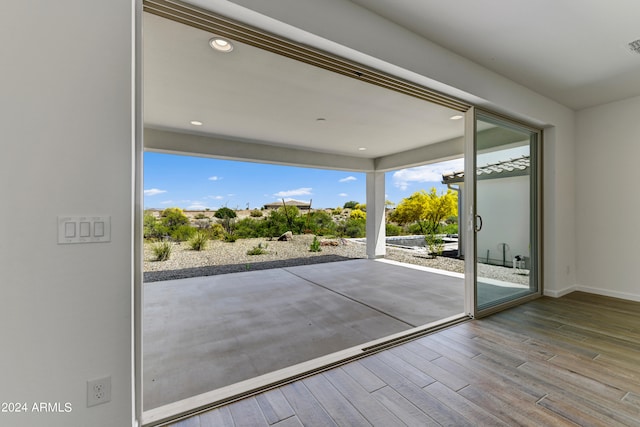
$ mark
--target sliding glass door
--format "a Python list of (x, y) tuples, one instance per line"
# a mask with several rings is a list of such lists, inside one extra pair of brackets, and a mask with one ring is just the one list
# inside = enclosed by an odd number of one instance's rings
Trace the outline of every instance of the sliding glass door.
[(477, 110), (468, 114), (473, 116), (473, 129), (467, 129), (474, 138), (468, 138), (468, 165), (465, 177), (465, 186), (468, 190), (467, 235), (473, 246), (467, 265), (474, 291), (469, 303), (471, 314), (477, 317), (502, 309), (509, 305), (540, 295), (539, 268), (540, 239), (539, 214), (539, 157), (540, 131)]

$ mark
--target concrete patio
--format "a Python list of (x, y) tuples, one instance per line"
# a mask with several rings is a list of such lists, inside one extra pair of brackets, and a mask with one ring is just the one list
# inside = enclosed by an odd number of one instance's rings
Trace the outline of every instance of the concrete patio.
[(459, 275), (439, 274), (421, 267), (361, 259), (348, 261), (166, 281), (146, 284), (144, 290), (144, 405), (147, 410), (364, 343), (464, 312), (464, 283)]

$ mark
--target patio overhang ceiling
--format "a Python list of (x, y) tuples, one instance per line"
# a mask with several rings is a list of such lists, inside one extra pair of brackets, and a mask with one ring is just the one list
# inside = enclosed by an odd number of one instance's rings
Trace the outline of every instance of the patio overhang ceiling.
[[(317, 51), (230, 21), (198, 8), (174, 1), (144, 1), (144, 105), (145, 145), (147, 149), (263, 162), (360, 171), (387, 170), (459, 157), (463, 154), (464, 122), (450, 118), (468, 109), (468, 105), (412, 83), (369, 69), (358, 64)], [(228, 37), (235, 47), (231, 53), (216, 53), (208, 44), (214, 34)], [(192, 121), (202, 122), (197, 127)]]

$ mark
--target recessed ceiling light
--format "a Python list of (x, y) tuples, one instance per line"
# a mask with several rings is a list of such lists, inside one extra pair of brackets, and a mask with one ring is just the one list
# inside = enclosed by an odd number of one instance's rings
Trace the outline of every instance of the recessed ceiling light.
[(358, 150), (360, 151), (364, 151), (368, 148), (364, 147), (359, 147)]
[(450, 117), (451, 120), (459, 120), (463, 118), (463, 116), (461, 115), (455, 115)]
[(204, 122), (193, 120), (189, 122), (191, 123), (189, 124), (196, 126), (202, 126)]
[(628, 47), (631, 52), (634, 53), (640, 54), (640, 39), (636, 40), (635, 40), (628, 43)]
[(232, 51), (234, 47), (232, 43), (226, 39), (219, 37), (214, 37), (209, 40), (209, 42), (210, 46), (215, 50), (226, 53)]
[(317, 118), (316, 121), (319, 122), (325, 122), (326, 120), (325, 118), (319, 117), (321, 118)]

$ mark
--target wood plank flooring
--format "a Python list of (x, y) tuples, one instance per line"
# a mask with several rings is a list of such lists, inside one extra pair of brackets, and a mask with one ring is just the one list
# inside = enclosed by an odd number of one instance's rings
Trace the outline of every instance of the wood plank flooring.
[(173, 427), (254, 426), (511, 426), (640, 426), (640, 303), (576, 292), (558, 299), (543, 298), (480, 320), (470, 321), (340, 367), (174, 424)]

